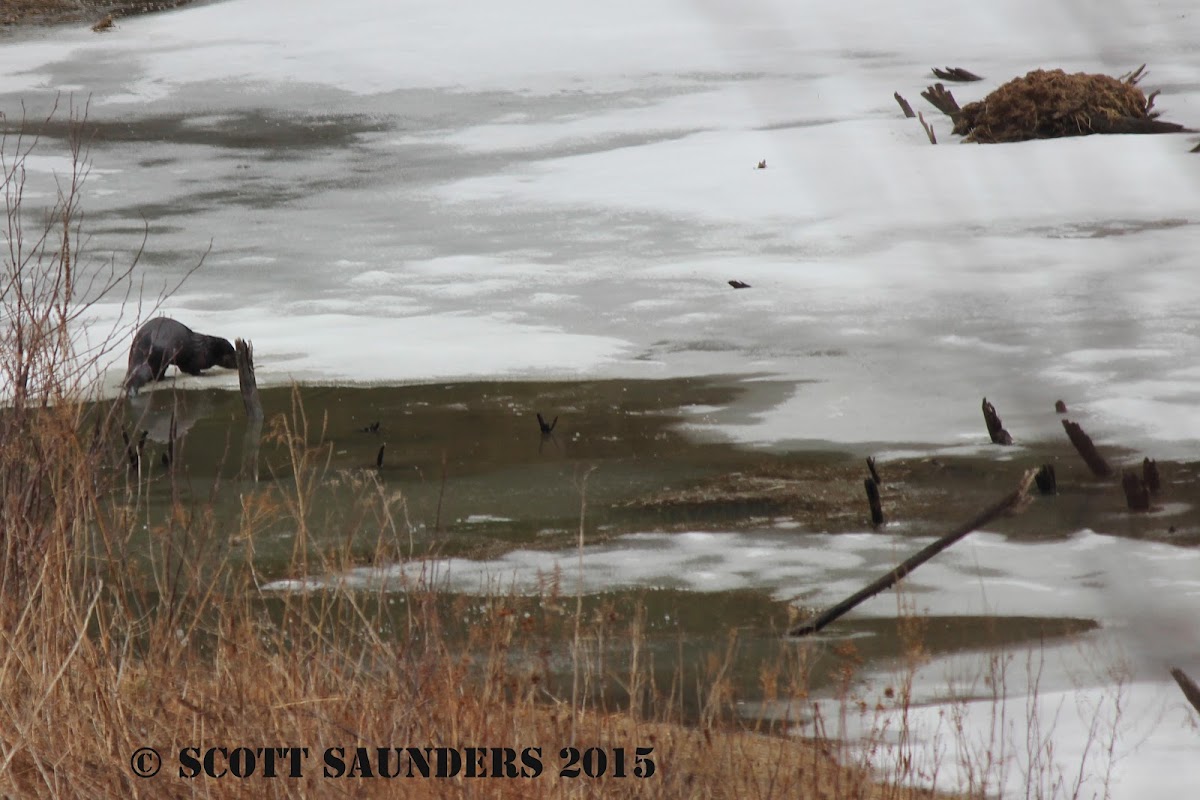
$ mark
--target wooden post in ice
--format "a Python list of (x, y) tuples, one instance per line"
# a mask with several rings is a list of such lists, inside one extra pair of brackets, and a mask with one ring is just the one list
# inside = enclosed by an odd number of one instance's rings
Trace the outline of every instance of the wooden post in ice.
[(884, 516), (882, 508), (880, 495), (877, 483), (872, 477), (864, 478), (864, 484), (870, 508), (872, 523), (875, 527), (881, 526), (884, 522)]
[(1077, 423), (1064, 419), (1062, 424), (1071, 442), (1096, 477), (1105, 478), (1111, 476), (1112, 472), (1111, 468), (1097, 450), (1091, 439)]
[(1122, 477), (1122, 486), (1127, 502), (1127, 507), (1132, 511), (1150, 511), (1150, 494), (1142, 477), (1133, 470), (1124, 470)]
[(1035, 479), (1040, 493), (1044, 495), (1053, 495), (1057, 493), (1056, 476), (1054, 466), (1048, 463), (1041, 466), (1036, 475)]
[(258, 458), (264, 414), (255, 378), (252, 343), (240, 338), (235, 343), (240, 389), (248, 420), (248, 424), (243, 441), (243, 454), (242, 473), (258, 481)]
[(1160, 491), (1161, 485), (1161, 481), (1156, 462), (1146, 457), (1143, 461), (1143, 473), (1142, 477), (1146, 487), (1151, 495), (1156, 495)]
[(789, 630), (788, 636), (805, 636), (819, 631), (866, 600), (889, 588), (918, 567), (971, 532), (1005, 514), (1021, 510), (1027, 499), (1027, 493), (1035, 478), (1035, 470), (1027, 470), (1016, 489), (971, 520), (932, 543), (883, 576), (841, 602), (823, 612), (812, 620)]
[(990, 438), (992, 442), (1001, 445), (1011, 445), (1013, 441), (1011, 435), (1004, 429), (1001, 421), (993, 405), (984, 397), (982, 403), (982, 411)]

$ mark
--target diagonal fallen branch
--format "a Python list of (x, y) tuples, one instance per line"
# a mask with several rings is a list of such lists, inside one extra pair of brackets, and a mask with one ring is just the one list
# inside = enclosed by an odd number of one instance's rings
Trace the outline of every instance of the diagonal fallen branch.
[(841, 602), (823, 612), (815, 618), (788, 631), (789, 636), (805, 636), (819, 631), (866, 600), (889, 588), (924, 563), (973, 531), (1006, 514), (1017, 512), (1023, 508), (1027, 500), (1027, 495), (1036, 475), (1036, 470), (1028, 470), (1024, 474), (1016, 489), (969, 521), (929, 545), (888, 573)]
[(1180, 668), (1171, 668), (1170, 673), (1177, 683), (1190, 704), (1200, 713), (1200, 687), (1186, 674)]

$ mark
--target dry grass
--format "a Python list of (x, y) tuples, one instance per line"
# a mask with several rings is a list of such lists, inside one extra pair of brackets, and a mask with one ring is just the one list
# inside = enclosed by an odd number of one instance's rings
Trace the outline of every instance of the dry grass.
[(1037, 70), (1003, 84), (980, 101), (966, 105), (955, 120), (954, 133), (965, 137), (965, 141), (988, 143), (1008, 142), (1085, 135), (1102, 131), (1101, 121), (1111, 124), (1120, 119), (1151, 120), (1149, 104), (1142, 90), (1132, 83), (1101, 74), (1067, 73), (1060, 69), (1052, 70)]

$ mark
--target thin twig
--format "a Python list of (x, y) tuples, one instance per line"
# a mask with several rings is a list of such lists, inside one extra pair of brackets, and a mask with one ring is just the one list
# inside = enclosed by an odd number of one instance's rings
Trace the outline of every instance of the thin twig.
[(930, 123), (925, 120), (922, 113), (918, 112), (918, 118), (921, 125), (925, 131), (931, 144), (936, 145), (937, 143), (935, 132)]

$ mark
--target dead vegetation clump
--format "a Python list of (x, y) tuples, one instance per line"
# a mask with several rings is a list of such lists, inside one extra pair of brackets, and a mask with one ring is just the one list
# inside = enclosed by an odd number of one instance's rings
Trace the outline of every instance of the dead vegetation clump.
[(1148, 98), (1136, 84), (1138, 73), (1125, 80), (1101, 74), (1078, 73), (1068, 74), (1061, 69), (1043, 70), (1038, 69), (1004, 84), (979, 101), (968, 104), (955, 115), (954, 133), (963, 136), (965, 141), (981, 143), (997, 143), (1088, 135), (1096, 133), (1159, 133), (1184, 131), (1182, 126), (1159, 121), (1153, 107), (1155, 93)]
[[(127, 0), (121, 3), (110, 0), (3, 0), (0, 4), (0, 26), (68, 24), (82, 22), (92, 22), (92, 30), (99, 32), (111, 29), (111, 23), (119, 17), (132, 16), (170, 10), (190, 4), (193, 0)], [(104, 25), (105, 20), (109, 20), (110, 24)]]

